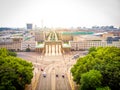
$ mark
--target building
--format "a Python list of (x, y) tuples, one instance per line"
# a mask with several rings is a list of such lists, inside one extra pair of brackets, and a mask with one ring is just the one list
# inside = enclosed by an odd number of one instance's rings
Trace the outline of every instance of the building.
[(29, 24), (26, 24), (28, 30), (32, 30), (33, 29), (33, 25), (31, 23), (27, 23)]
[(39, 31), (35, 32), (35, 41), (39, 42), (43, 42), (44, 40), (44, 32), (42, 31)]
[(36, 44), (37, 42), (35, 40), (34, 36), (27, 36), (29, 37), (24, 37), (24, 38), (21, 43), (21, 49), (22, 51), (26, 51), (27, 47), (28, 48), (32, 51), (35, 51)]
[(21, 51), (21, 46), (22, 38), (20, 37), (12, 37), (8, 38), (0, 38), (0, 48), (6, 48), (10, 50), (17, 51)]
[(8, 50), (19, 51), (26, 51), (27, 47), (28, 48), (32, 51), (34, 51), (35, 50), (36, 42), (34, 37), (32, 36), (24, 37), (20, 37), (17, 36), (13, 37), (8, 37), (10, 38), (6, 37), (8, 38), (2, 37), (0, 39), (0, 48), (7, 48)]
[(87, 50), (92, 47), (99, 47), (99, 46), (103, 47), (110, 46), (114, 46), (120, 48), (120, 37), (107, 37), (106, 39), (102, 38), (94, 38), (90, 37), (92, 38), (88, 37), (81, 40), (77, 41), (71, 41), (69, 42), (71, 46), (71, 50)]

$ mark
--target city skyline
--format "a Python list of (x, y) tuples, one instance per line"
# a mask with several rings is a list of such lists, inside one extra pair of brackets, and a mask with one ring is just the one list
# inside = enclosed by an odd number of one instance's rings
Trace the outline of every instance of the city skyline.
[(120, 14), (119, 10), (120, 6), (120, 1), (118, 0), (77, 0), (50, 0), (22, 0), (18, 1), (14, 0), (9, 1), (7, 0), (1, 0), (0, 3), (0, 9), (1, 13), (0, 18), (0, 27), (5, 27), (3, 26), (12, 27), (25, 27), (26, 23), (32, 23), (35, 25), (42, 27), (42, 25), (48, 27), (90, 27), (95, 25), (102, 26), (112, 25), (116, 27), (120, 27)]

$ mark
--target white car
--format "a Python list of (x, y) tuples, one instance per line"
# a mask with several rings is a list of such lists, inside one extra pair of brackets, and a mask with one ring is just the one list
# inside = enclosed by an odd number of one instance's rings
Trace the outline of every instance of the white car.
[(43, 77), (46, 77), (46, 72), (43, 72)]

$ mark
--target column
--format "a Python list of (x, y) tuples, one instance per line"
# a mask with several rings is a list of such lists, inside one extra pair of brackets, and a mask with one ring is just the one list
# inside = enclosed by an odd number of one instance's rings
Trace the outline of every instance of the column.
[(62, 55), (61, 50), (61, 45), (59, 45), (59, 55)]
[(47, 56), (49, 52), (49, 48), (48, 45), (45, 45), (45, 50)]
[(58, 45), (56, 43), (56, 55), (58, 55)]
[(56, 54), (56, 44), (54, 45), (55, 49), (55, 56)]
[(47, 53), (47, 49), (45, 44), (45, 56)]
[(49, 55), (51, 55), (51, 45), (49, 45)]
[(55, 54), (55, 43), (53, 47), (54, 47), (54, 56)]
[(58, 56), (59, 54), (59, 43), (57, 48), (58, 50), (57, 49), (58, 52)]
[(53, 55), (53, 45), (51, 45), (51, 55)]
[(48, 55), (49, 53), (49, 45), (47, 45), (47, 50), (48, 48), (47, 53)]
[(55, 55), (55, 45), (52, 45), (52, 55)]

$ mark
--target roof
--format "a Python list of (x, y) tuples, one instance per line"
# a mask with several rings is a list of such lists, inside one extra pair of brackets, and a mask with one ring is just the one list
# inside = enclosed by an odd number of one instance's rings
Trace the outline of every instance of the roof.
[(93, 32), (64, 32), (61, 34), (66, 35), (90, 35), (95, 33)]
[(71, 48), (71, 45), (67, 44), (62, 44), (63, 48)]
[(101, 37), (92, 35), (80, 35), (82, 36), (78, 36), (79, 40), (85, 41), (83, 40), (90, 41), (95, 41), (93, 40), (98, 41), (105, 40)]
[(30, 39), (30, 37), (25, 37), (24, 40), (25, 41)]
[(39, 44), (35, 46), (37, 47), (35, 48), (44, 48), (44, 44)]

